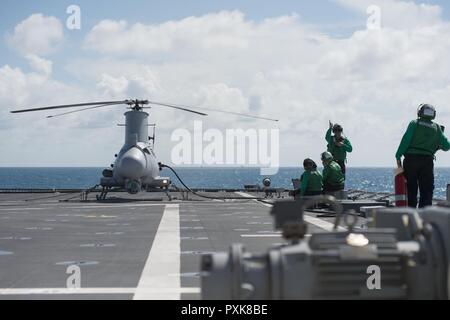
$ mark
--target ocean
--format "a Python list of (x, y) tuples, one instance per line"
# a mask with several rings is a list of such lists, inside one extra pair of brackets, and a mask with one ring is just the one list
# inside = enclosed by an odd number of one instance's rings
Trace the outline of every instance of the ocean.
[[(74, 188), (87, 188), (98, 184), (103, 168), (0, 168), (0, 188), (55, 188), (59, 189)], [(194, 188), (241, 188), (245, 185), (252, 184), (262, 184), (263, 177), (258, 168), (176, 168), (177, 172), (187, 185)], [(348, 168), (346, 188), (351, 189), (358, 189), (373, 192), (393, 192), (393, 168)], [(299, 177), (303, 171), (299, 168), (280, 168), (279, 173), (271, 177), (273, 187), (292, 188), (291, 179)], [(444, 199), (446, 195), (446, 188), (450, 181), (450, 168), (437, 168), (435, 172), (436, 182), (435, 197)], [(165, 168), (160, 175), (171, 177), (176, 186), (182, 186), (173, 174)]]

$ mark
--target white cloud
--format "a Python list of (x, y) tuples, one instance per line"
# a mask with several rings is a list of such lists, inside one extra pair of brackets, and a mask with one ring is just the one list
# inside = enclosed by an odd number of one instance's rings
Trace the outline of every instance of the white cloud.
[(412, 1), (392, 0), (334, 0), (338, 3), (350, 9), (357, 11), (364, 15), (367, 15), (367, 9), (373, 5), (380, 7), (381, 11), (381, 15), (382, 27), (396, 28), (401, 29), (407, 29), (418, 28), (428, 26), (433, 26), (442, 22), (441, 18), (442, 10), (438, 5), (418, 4)]
[[(86, 42), (91, 49), (116, 55), (115, 61), (94, 66), (104, 71), (114, 64), (116, 78), (124, 75), (128, 78), (145, 66), (158, 76), (161, 89), (153, 93), (161, 100), (221, 108), (229, 107), (240, 112), (252, 112), (251, 101), (258, 101), (258, 114), (281, 118), (282, 147), (285, 151), (282, 161), (290, 164), (297, 163), (300, 158), (318, 155), (325, 147), (323, 135), (329, 120), (342, 123), (355, 145), (355, 153), (350, 156), (350, 164), (370, 164), (387, 165), (392, 163), (395, 151), (406, 124), (414, 117), (416, 106), (425, 101), (436, 104), (441, 111), (449, 97), (450, 78), (447, 72), (450, 68), (448, 60), (450, 29), (447, 23), (440, 19), (440, 7), (388, 0), (374, 3), (381, 5), (385, 28), (378, 30), (366, 30), (365, 26), (346, 39), (334, 39), (304, 25), (296, 15), (267, 19), (257, 23), (247, 20), (240, 12), (223, 12), (155, 25), (140, 25), (129, 26), (123, 22), (102, 22), (91, 31)], [(209, 124), (221, 128), (250, 125), (233, 117), (218, 117), (210, 112)], [(340, 3), (366, 14), (366, 3), (343, 0)], [(220, 34), (219, 38), (231, 40), (214, 43), (215, 34)], [(176, 117), (181, 120), (189, 116), (177, 113)], [(268, 123), (251, 123), (250, 126), (264, 126)], [(439, 118), (440, 121), (450, 120), (449, 116)], [(174, 127), (183, 121), (172, 122)], [(120, 45), (113, 46), (112, 39)], [(136, 48), (131, 55), (129, 48)]]
[[(100, 98), (95, 89), (80, 88), (62, 83), (41, 72), (25, 72), (20, 69), (4, 65), (0, 70), (0, 131), (3, 137), (0, 141), (0, 148), (2, 152), (1, 164), (8, 166), (92, 166), (107, 165), (113, 158), (114, 153), (120, 148), (123, 134), (115, 125), (123, 120), (120, 112), (116, 112), (109, 109), (96, 111), (95, 116), (89, 111), (52, 119), (46, 119), (46, 115), (57, 114), (59, 111), (48, 111), (17, 114), (10, 114), (12, 110), (86, 101), (93, 101)], [(85, 143), (88, 141), (95, 141), (95, 143)]]
[[(198, 17), (190, 17), (177, 21), (170, 21), (157, 25), (146, 25), (139, 23), (129, 26), (126, 21), (120, 21), (104, 20), (97, 24), (86, 37), (85, 44), (87, 48), (106, 53), (123, 54), (134, 56), (139, 56), (157, 53), (169, 53), (181, 57), (187, 54), (198, 53), (202, 51), (213, 52), (224, 51), (229, 53), (248, 49), (251, 39), (254, 35), (254, 29), (258, 27), (254, 22), (245, 20), (244, 15), (238, 11), (224, 11), (217, 13), (213, 13)], [(281, 26), (291, 24), (295, 17), (282, 17), (278, 19), (269, 19), (259, 26), (267, 29), (274, 28), (275, 30)]]
[(128, 87), (129, 83), (129, 81), (124, 77), (115, 78), (108, 74), (102, 74), (101, 79), (97, 84), (97, 88), (106, 96), (117, 97), (123, 96)]
[[(424, 102), (434, 103), (438, 109), (438, 122), (445, 124), (450, 121), (450, 113), (444, 110), (450, 98), (450, 61), (447, 56), (450, 51), (450, 26), (440, 16), (440, 8), (404, 2), (386, 0), (381, 2), (384, 22), (382, 30), (366, 30), (365, 26), (343, 40), (325, 35), (304, 24), (296, 14), (254, 22), (246, 19), (243, 13), (226, 11), (157, 24), (129, 24), (124, 21), (101, 21), (86, 36), (84, 44), (90, 51), (89, 58), (72, 61), (66, 69), (79, 79), (83, 85), (72, 93), (67, 87), (45, 75), (43, 62), (34, 67), (35, 72), (24, 74), (21, 70), (8, 67), (0, 68), (0, 99), (13, 92), (26, 97), (23, 103), (48, 104), (45, 98), (58, 92), (58, 103), (94, 99), (140, 98), (250, 113), (280, 118), (281, 164), (298, 165), (305, 156), (316, 159), (326, 146), (324, 135), (330, 121), (342, 123), (355, 148), (355, 152), (349, 156), (349, 165), (393, 165), (395, 151), (408, 122), (414, 118), (417, 105)], [(123, 122), (122, 112), (107, 108), (89, 113), (74, 114), (59, 120), (60, 126), (72, 123), (72, 127), (100, 128), (96, 135), (108, 140), (102, 143), (103, 153), (116, 152), (122, 140), (122, 132), (114, 127), (115, 122)], [(157, 153), (163, 162), (170, 159), (170, 132), (180, 127), (192, 129), (192, 120), (199, 118), (194, 115), (168, 109), (159, 109), (155, 106), (150, 112), (150, 122), (158, 124)], [(208, 112), (211, 116), (205, 119), (205, 128), (271, 127), (272, 123), (245, 119)], [(71, 147), (83, 155), (84, 143), (72, 138), (70, 131), (63, 130), (60, 139), (69, 138)], [(360, 11), (365, 16), (366, 2), (338, 0), (341, 4)], [(450, 160), (448, 153), (438, 159)], [(413, 24), (420, 16), (423, 23)]]
[(64, 87), (68, 88), (60, 83), (49, 80), (46, 74), (36, 73), (37, 72), (25, 73), (19, 68), (13, 68), (8, 65), (6, 65), (0, 68), (0, 101), (2, 102), (2, 106), (7, 103), (11, 104), (20, 105), (26, 103), (31, 103), (35, 100), (39, 101), (41, 98), (44, 102), (46, 99), (46, 94), (50, 94), (53, 90), (57, 91)]
[(13, 34), (6, 34), (6, 40), (10, 47), (11, 47), (24, 55), (33, 54), (41, 56), (49, 54), (55, 51), (63, 40), (64, 36), (63, 26), (59, 19), (52, 17), (48, 17), (39, 13), (37, 14), (33, 14), (18, 24), (15, 28)]
[(32, 69), (37, 72), (41, 73), (48, 76), (52, 73), (52, 65), (53, 65), (52, 61), (39, 57), (33, 54), (29, 54), (24, 57), (28, 60), (28, 61)]
[(218, 110), (226, 110), (234, 112), (243, 112), (248, 111), (249, 101), (243, 94), (241, 90), (237, 88), (232, 88), (227, 85), (223, 83), (218, 83), (200, 87), (196, 99), (199, 102), (196, 105), (204, 107), (212, 106)]

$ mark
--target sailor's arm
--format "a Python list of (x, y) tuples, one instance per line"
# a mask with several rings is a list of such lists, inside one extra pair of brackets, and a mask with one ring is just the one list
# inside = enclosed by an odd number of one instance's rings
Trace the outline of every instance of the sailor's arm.
[(302, 178), (301, 183), (301, 187), (300, 192), (301, 190), (301, 196), (304, 196), (305, 193), (307, 188), (310, 174), (307, 170), (303, 175)]
[(323, 178), (322, 174), (318, 171), (318, 174), (320, 178), (322, 181), (323, 184)]
[(329, 169), (330, 168), (326, 167), (323, 169), (322, 176), (322, 180), (325, 185), (326, 180), (327, 181), (329, 174)]
[(326, 133), (326, 134), (325, 138), (327, 142), (331, 145), (333, 142), (332, 133), (331, 135), (332, 131), (332, 128), (329, 128)]
[(344, 143), (344, 150), (349, 153), (351, 153), (353, 151), (353, 147), (352, 147), (351, 143), (348, 138), (345, 138)]
[(415, 125), (416, 127), (415, 121), (414, 121), (409, 124), (408, 128), (403, 137), (397, 151), (396, 156), (397, 161), (401, 161), (402, 156), (404, 155), (408, 148), (412, 140), (414, 133)]
[(450, 143), (447, 138), (442, 131), (440, 137), (439, 141), (439, 145), (441, 150), (445, 151), (449, 151), (450, 149)]

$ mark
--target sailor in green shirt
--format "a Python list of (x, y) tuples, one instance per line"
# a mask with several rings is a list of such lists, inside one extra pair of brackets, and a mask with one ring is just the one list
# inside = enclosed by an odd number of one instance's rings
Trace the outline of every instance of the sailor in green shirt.
[(301, 196), (314, 196), (322, 194), (322, 189), (323, 185), (322, 180), (322, 176), (318, 170), (317, 171), (317, 166), (315, 162), (311, 159), (305, 159), (303, 165), (305, 171), (301, 177), (301, 185), (300, 192)]
[(334, 192), (344, 190), (345, 184), (345, 177), (338, 163), (335, 162), (331, 153), (329, 152), (324, 152), (321, 157), (324, 168), (322, 175), (323, 177), (323, 187), (324, 193), (330, 192)]
[[(343, 135), (343, 129), (341, 125), (337, 124), (333, 125), (330, 120), (330, 126), (325, 138), (328, 143), (327, 149), (333, 156), (334, 160), (338, 163), (341, 168), (343, 174), (345, 175), (346, 171), (346, 167), (347, 153), (351, 153), (353, 150), (352, 146), (348, 138)], [(333, 131), (334, 135), (331, 135)]]
[(432, 105), (426, 104), (421, 104), (418, 110), (418, 119), (410, 123), (398, 149), (396, 155), (397, 163), (398, 167), (402, 167), (401, 157), (405, 157), (403, 165), (405, 176), (407, 180), (408, 198), (408, 205), (413, 208), (417, 208), (417, 199), (418, 189), (420, 189), (420, 195), (419, 208), (432, 205), (433, 194), (434, 190), (434, 161), (436, 152), (439, 150), (450, 151), (450, 144), (443, 132), (443, 127), (433, 122), (436, 117), (436, 110)]
[(315, 196), (323, 194), (322, 189), (323, 187), (322, 176), (318, 170), (317, 171), (317, 166), (315, 162), (311, 159), (305, 159), (303, 163), (304, 170), (305, 170), (300, 179), (301, 184), (299, 189), (290, 192), (290, 195), (295, 196)]

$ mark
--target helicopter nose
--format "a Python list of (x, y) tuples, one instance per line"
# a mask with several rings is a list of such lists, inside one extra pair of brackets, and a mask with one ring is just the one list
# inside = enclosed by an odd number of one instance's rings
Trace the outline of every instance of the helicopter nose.
[(138, 179), (144, 176), (145, 171), (146, 167), (146, 159), (144, 155), (140, 149), (136, 148), (132, 148), (126, 152), (122, 157), (120, 164), (119, 171), (121, 175), (127, 178), (132, 179)]

